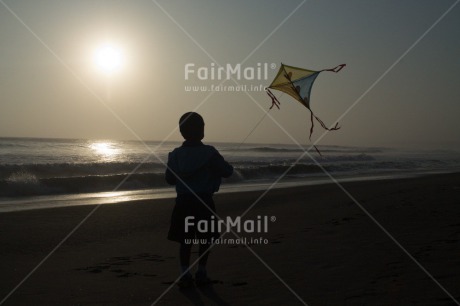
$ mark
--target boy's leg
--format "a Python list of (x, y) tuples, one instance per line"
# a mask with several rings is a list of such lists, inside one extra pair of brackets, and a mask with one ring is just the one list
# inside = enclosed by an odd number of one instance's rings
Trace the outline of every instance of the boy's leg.
[[(212, 231), (201, 234), (198, 238), (200, 239), (199, 252), (200, 259), (199, 262), (199, 270), (205, 268), (210, 252), (208, 251), (210, 247), (212, 242), (211, 237), (214, 236)], [(200, 205), (200, 219), (208, 222), (208, 224), (212, 222), (213, 213), (215, 210), (214, 201), (213, 203), (212, 195), (203, 195), (203, 199), (205, 202), (207, 207), (203, 207), (203, 205)], [(209, 212), (211, 208), (212, 212)]]
[(182, 276), (178, 283), (178, 285), (181, 289), (185, 289), (190, 288), (194, 286), (193, 279), (192, 275), (188, 269), (189, 269), (189, 265), (192, 245), (190, 244), (181, 243), (179, 252), (180, 257), (181, 271)]
[(200, 243), (199, 248), (199, 254), (200, 258), (199, 261), (199, 266), (201, 266), (205, 267), (207, 263), (208, 258), (210, 253), (208, 250), (210, 247), (210, 243)]
[[(195, 278), (197, 285), (203, 285), (211, 283), (211, 280), (207, 276), (206, 266), (208, 259), (210, 251), (209, 251), (212, 241), (213, 234), (211, 231), (206, 233), (197, 233), (198, 237), (196, 237), (200, 240), (199, 251), (199, 255), (198, 270), (195, 275)], [(211, 195), (205, 194), (207, 195), (202, 195), (202, 198), (206, 204), (206, 208), (201, 202), (197, 210), (198, 219), (202, 220), (206, 220), (208, 222), (212, 222), (212, 213), (215, 209), (214, 203)]]
[[(190, 260), (192, 244), (181, 243), (179, 253), (180, 257), (181, 273), (183, 273), (188, 270), (190, 264)], [(189, 276), (191, 276), (190, 271), (188, 271), (184, 276), (184, 277)]]
[(199, 254), (200, 258), (198, 266), (198, 269), (195, 275), (196, 281), (198, 285), (205, 285), (211, 283), (211, 281), (207, 276), (206, 266), (210, 251), (209, 250), (209, 249), (211, 245), (210, 243), (201, 243), (199, 247)]

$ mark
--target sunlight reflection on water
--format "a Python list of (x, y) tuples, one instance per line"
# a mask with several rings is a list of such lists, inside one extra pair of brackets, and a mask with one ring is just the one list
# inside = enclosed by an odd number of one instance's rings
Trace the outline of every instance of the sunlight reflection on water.
[(120, 154), (122, 150), (118, 147), (117, 148), (116, 143), (105, 141), (99, 141), (95, 142), (92, 142), (89, 146), (90, 149), (94, 151), (94, 153), (101, 157), (101, 159), (108, 161), (117, 159), (116, 158), (116, 156)]

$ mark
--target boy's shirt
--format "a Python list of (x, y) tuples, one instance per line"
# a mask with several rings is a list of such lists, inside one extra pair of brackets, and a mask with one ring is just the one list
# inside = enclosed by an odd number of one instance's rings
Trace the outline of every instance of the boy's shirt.
[[(213, 146), (205, 145), (200, 141), (195, 142), (189, 141), (185, 141), (182, 146), (175, 149), (168, 154), (168, 167), (165, 174), (166, 181), (172, 185), (176, 185), (176, 191), (178, 195), (183, 194), (192, 194), (191, 190), (197, 194), (203, 193), (212, 194), (218, 191), (220, 186), (222, 177), (229, 177), (233, 172), (233, 167), (227, 163), (217, 150)], [(181, 180), (176, 179), (177, 174)]]

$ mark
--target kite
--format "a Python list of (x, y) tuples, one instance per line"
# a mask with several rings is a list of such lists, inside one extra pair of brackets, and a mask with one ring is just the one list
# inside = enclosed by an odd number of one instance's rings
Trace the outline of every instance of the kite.
[[(314, 82), (320, 73), (324, 71), (331, 71), (337, 73), (347, 65), (345, 63), (331, 69), (327, 69), (316, 71), (281, 64), (281, 66), (276, 76), (270, 85), (266, 89), (267, 93), (272, 100), (272, 104), (270, 108), (271, 110), (275, 105), (279, 110), (280, 102), (270, 90), (271, 89), (283, 92), (291, 96), (303, 105), (310, 111), (311, 117), (310, 140), (313, 132), (314, 124), (314, 119), (316, 119), (325, 130), (332, 131), (340, 129), (337, 122), (335, 126), (330, 128), (325, 125), (323, 121), (316, 116), (311, 109), (310, 100), (310, 94)], [(319, 152), (315, 146), (315, 149)]]

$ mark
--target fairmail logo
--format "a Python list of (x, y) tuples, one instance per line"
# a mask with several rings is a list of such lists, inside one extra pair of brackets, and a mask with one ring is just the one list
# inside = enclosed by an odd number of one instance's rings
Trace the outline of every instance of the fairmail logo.
[(224, 231), (229, 232), (234, 231), (237, 233), (245, 232), (243, 233), (268, 233), (269, 222), (276, 222), (276, 216), (257, 216), (256, 219), (249, 219), (243, 220), (239, 215), (233, 219), (229, 216), (224, 219), (216, 219), (215, 216), (211, 216), (208, 220), (204, 219), (196, 221), (194, 216), (187, 216), (185, 219), (185, 232), (187, 233), (194, 228), (200, 233), (215, 232), (222, 232)]
[(193, 63), (187, 63), (184, 67), (184, 74), (185, 80), (196, 79), (203, 81), (206, 80), (229, 80), (233, 79), (240, 80), (268, 80), (268, 75), (270, 70), (276, 69), (276, 64), (272, 63), (257, 63), (256, 66), (252, 66), (242, 67), (240, 63), (233, 65), (229, 63), (220, 66), (212, 62), (209, 66), (197, 66)]

